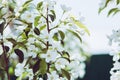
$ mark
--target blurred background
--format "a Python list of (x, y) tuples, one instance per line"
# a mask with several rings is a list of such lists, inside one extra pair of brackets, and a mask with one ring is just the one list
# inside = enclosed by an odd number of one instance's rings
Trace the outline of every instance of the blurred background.
[(109, 9), (115, 6), (115, 4), (110, 4), (107, 9), (103, 10), (103, 12), (99, 14), (98, 12), (100, 5), (102, 1), (103, 0), (66, 0), (65, 4), (64, 1), (65, 0), (59, 0), (59, 2), (60, 4), (64, 4), (72, 8), (72, 13), (77, 16), (80, 17), (81, 21), (85, 24), (90, 31), (90, 36), (85, 37), (86, 43), (87, 41), (88, 47), (85, 49), (88, 50), (90, 52), (91, 56), (90, 61), (86, 63), (87, 65), (86, 69), (86, 73), (83, 79), (77, 79), (80, 80), (110, 80), (110, 76), (109, 72), (112, 67), (112, 56), (109, 55), (111, 48), (108, 44), (107, 34), (108, 35), (110, 35), (111, 34), (113, 29), (116, 30), (119, 28), (120, 28), (120, 15), (118, 14), (114, 16), (111, 16), (107, 17), (107, 12), (108, 14)]

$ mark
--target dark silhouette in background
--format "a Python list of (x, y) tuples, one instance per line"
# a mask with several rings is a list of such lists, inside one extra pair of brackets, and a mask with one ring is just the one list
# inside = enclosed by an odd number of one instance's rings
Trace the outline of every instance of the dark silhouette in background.
[(109, 72), (112, 67), (112, 62), (113, 64), (112, 57), (113, 56), (105, 55), (94, 55), (90, 58), (92, 59), (88, 62), (90, 63), (87, 63), (86, 72), (86, 74), (83, 79), (77, 79), (80, 80), (110, 80), (110, 73)]

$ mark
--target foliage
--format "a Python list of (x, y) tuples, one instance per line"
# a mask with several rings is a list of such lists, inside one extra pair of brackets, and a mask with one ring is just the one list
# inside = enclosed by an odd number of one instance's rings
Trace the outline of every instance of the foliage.
[(101, 13), (104, 9), (108, 8), (109, 5), (114, 4), (115, 6), (111, 8), (110, 9), (108, 12), (107, 16), (114, 15), (118, 13), (119, 13), (120, 9), (119, 7), (120, 3), (120, 0), (102, 0), (102, 2), (100, 4), (99, 13)]
[[(83, 56), (84, 52), (84, 51), (81, 46), (83, 41), (80, 33), (84, 30), (89, 36), (90, 34), (88, 30), (85, 26), (85, 25), (75, 18), (70, 16), (63, 17), (59, 19), (59, 18), (54, 7), (57, 6), (55, 1), (47, 0), (41, 1), (43, 0), (20, 0), (22, 1), (16, 0), (0, 0), (0, 48), (1, 46), (0, 53), (0, 69), (5, 72), (2, 76), (1, 74), (0, 77), (3, 79), (4, 74), (8, 74), (7, 75), (8, 80), (10, 80), (10, 73), (15, 74), (16, 77), (17, 75), (17, 80), (27, 79), (32, 80), (73, 80), (78, 77), (85, 74), (84, 73), (84, 69), (85, 67), (84, 62), (87, 56)], [(70, 8), (62, 5), (61, 7), (63, 11), (61, 16), (67, 14), (70, 9)], [(9, 27), (11, 30), (11, 32), (6, 32)], [(13, 67), (9, 66), (13, 64)]]

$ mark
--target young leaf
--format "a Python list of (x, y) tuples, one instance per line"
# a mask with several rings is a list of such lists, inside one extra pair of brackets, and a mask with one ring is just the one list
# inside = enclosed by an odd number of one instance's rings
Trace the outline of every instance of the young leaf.
[(78, 38), (80, 41), (81, 43), (82, 41), (82, 40), (80, 36), (80, 35), (75, 32), (71, 30), (68, 30), (68, 31)]
[(38, 22), (40, 18), (40, 16), (37, 16), (34, 21), (34, 25), (35, 27), (39, 25), (39, 22)]
[(34, 32), (36, 35), (40, 35), (40, 33), (39, 29), (35, 27), (34, 30)]
[(58, 34), (59, 33), (55, 33), (53, 36), (53, 38), (55, 41), (59, 41)]
[(70, 80), (70, 76), (69, 72), (65, 71), (67, 70), (61, 69), (62, 73), (63, 77), (64, 76), (69, 80)]
[(14, 51), (18, 57), (19, 58), (19, 62), (22, 63), (24, 59), (24, 55), (22, 51), (19, 49), (15, 49)]
[(40, 31), (41, 31), (46, 28), (46, 25), (42, 25), (44, 26), (40, 26)]
[(37, 5), (37, 9), (40, 10), (43, 4), (43, 2), (39, 2)]
[(89, 36), (90, 34), (90, 33), (86, 26), (79, 21), (74, 19), (76, 18), (72, 17), (73, 23), (77, 25), (79, 27), (85, 30), (85, 31)]

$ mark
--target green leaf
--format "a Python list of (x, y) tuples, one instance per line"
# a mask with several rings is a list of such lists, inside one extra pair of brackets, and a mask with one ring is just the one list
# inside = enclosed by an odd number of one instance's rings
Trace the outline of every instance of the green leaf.
[(70, 58), (70, 56), (68, 52), (64, 51), (62, 51), (62, 56), (68, 58)]
[(22, 51), (19, 49), (15, 49), (14, 51), (18, 57), (19, 58), (19, 62), (22, 63), (24, 59), (24, 55)]
[(82, 40), (79, 34), (73, 31), (68, 29), (68, 31), (78, 38), (80, 41), (81, 43), (82, 41)]
[(53, 14), (49, 14), (49, 16), (52, 21), (52, 22), (56, 19), (56, 15), (54, 11), (53, 10), (49, 11)]
[(34, 0), (28, 0), (21, 6), (26, 7), (27, 7), (29, 3), (33, 1)]
[(45, 60), (42, 60), (40, 64), (41, 64), (40, 67), (40, 72), (43, 76), (47, 71), (47, 64)]
[(58, 34), (59, 33), (55, 33), (52, 38), (56, 41), (59, 41)]
[(120, 0), (116, 0), (117, 6), (120, 2)]
[(61, 69), (62, 73), (63, 77), (64, 76), (69, 80), (70, 80), (70, 76), (69, 72), (63, 69)]
[(107, 6), (110, 2), (112, 0), (106, 0), (105, 7), (107, 7)]
[(46, 25), (42, 25), (44, 26), (40, 26), (40, 31), (41, 31), (46, 28)]
[(5, 39), (9, 41), (14, 45), (16, 45), (17, 41), (15, 39), (11, 38), (7, 38)]
[(102, 7), (100, 7), (98, 13), (101, 13), (107, 6), (110, 2), (112, 0), (106, 0), (105, 5)]
[(25, 33), (26, 37), (28, 37), (28, 35), (31, 29), (32, 28), (28, 27), (22, 31), (26, 32)]
[(86, 26), (79, 21), (74, 19), (76, 18), (72, 17), (73, 23), (77, 25), (79, 27), (85, 30), (85, 31), (89, 36), (90, 34), (90, 33)]
[(55, 20), (55, 16), (50, 14), (49, 15), (49, 16), (52, 22)]
[(34, 32), (36, 35), (40, 35), (40, 33), (39, 29), (35, 27), (34, 30)]
[(120, 11), (118, 8), (112, 8), (108, 13), (107, 17), (108, 16), (111, 15), (113, 12), (113, 15)]
[(43, 4), (43, 2), (39, 2), (37, 5), (37, 9), (40, 10)]
[(60, 30), (58, 32), (60, 35), (62, 40), (64, 40), (65, 36), (64, 32)]
[(34, 25), (35, 27), (39, 25), (39, 22), (40, 16), (37, 16), (34, 21)]

